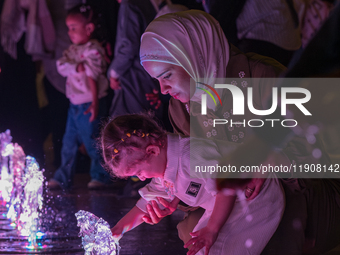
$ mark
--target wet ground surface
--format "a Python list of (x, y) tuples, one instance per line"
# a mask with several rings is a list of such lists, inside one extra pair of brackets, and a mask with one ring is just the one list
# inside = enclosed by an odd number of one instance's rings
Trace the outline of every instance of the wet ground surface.
[[(42, 223), (45, 235), (38, 242), (41, 248), (35, 249), (29, 249), (27, 240), (19, 236), (8, 227), (8, 223), (4, 219), (0, 219), (0, 254), (85, 254), (81, 246), (81, 239), (78, 235), (79, 231), (75, 215), (80, 210), (88, 211), (105, 220), (109, 223), (111, 227), (134, 206), (138, 198), (126, 197), (122, 196), (122, 184), (103, 190), (88, 190), (86, 186), (88, 181), (87, 174), (78, 174), (76, 177), (76, 182), (73, 189), (67, 192), (63, 191), (47, 191), (44, 196), (43, 220)], [(143, 224), (127, 233), (123, 237), (120, 241), (121, 250), (120, 255), (162, 255), (186, 254), (182, 241), (178, 238), (176, 226), (179, 221), (183, 218), (183, 213), (177, 210), (174, 214), (163, 219), (159, 224), (151, 226), (147, 224)]]

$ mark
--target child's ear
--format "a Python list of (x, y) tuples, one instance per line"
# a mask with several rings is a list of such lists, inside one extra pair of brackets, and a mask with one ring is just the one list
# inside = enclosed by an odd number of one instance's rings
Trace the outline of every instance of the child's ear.
[(160, 147), (159, 147), (155, 145), (149, 145), (146, 149), (146, 153), (148, 154), (152, 154), (156, 156), (158, 156), (160, 153)]
[(88, 25), (87, 23), (85, 28), (86, 30), (87, 36), (90, 36), (93, 32), (95, 28), (95, 25), (92, 23), (88, 23)]

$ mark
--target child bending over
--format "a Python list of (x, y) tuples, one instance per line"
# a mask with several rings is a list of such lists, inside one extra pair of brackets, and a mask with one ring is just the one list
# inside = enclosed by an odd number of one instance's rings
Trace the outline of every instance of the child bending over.
[(141, 224), (149, 218), (148, 211), (152, 203), (157, 203), (159, 207), (170, 202), (176, 205), (180, 200), (191, 206), (199, 206), (205, 209), (205, 213), (199, 221), (195, 228), (191, 239), (185, 244), (185, 248), (190, 248), (188, 255), (199, 254), (233, 254), (260, 254), (279, 224), (284, 208), (284, 196), (279, 182), (274, 178), (267, 179), (263, 186), (263, 191), (255, 199), (247, 201), (244, 192), (232, 190), (220, 192), (216, 190), (214, 179), (204, 177), (203, 173), (190, 172), (190, 164), (193, 169), (198, 165), (216, 165), (223, 156), (234, 148), (231, 143), (195, 138), (184, 137), (174, 134), (168, 134), (164, 131), (149, 117), (142, 115), (124, 115), (109, 121), (103, 128), (100, 140), (103, 156), (108, 172), (112, 175), (120, 177), (137, 176), (142, 180), (152, 178), (151, 182), (139, 190), (141, 197), (134, 208), (129, 212), (111, 229), (114, 236), (119, 239), (126, 232)]
[(83, 143), (91, 160), (90, 174), (92, 179), (88, 185), (89, 189), (104, 186), (109, 179), (107, 174), (100, 164), (101, 160), (100, 154), (95, 145), (95, 139), (99, 133), (99, 122), (101, 117), (107, 116), (106, 98), (108, 86), (108, 81), (105, 76), (106, 70), (105, 53), (104, 49), (98, 41), (92, 37), (97, 31), (96, 16), (92, 9), (89, 5), (79, 5), (70, 10), (66, 18), (66, 24), (68, 28), (68, 34), (72, 42), (71, 46), (63, 52), (63, 57), (57, 61), (57, 67), (58, 71), (62, 76), (67, 77), (66, 86), (66, 95), (70, 101), (68, 116), (65, 133), (63, 137), (63, 142), (61, 154), (62, 163), (55, 173), (53, 178), (48, 182), (48, 187), (53, 188), (61, 187), (69, 188), (72, 183), (72, 179), (74, 172), (74, 163), (79, 145)]

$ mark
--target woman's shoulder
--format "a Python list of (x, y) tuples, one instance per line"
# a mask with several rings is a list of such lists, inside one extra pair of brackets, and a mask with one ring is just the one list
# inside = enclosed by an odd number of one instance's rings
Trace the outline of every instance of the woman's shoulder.
[(231, 44), (230, 57), (229, 62), (227, 68), (227, 77), (239, 77), (237, 72), (240, 70), (248, 71), (249, 75), (249, 78), (272, 77), (278, 77), (287, 68), (274, 59), (269, 57), (263, 56), (253, 52), (247, 53), (242, 53), (239, 49), (232, 45)]
[[(277, 77), (283, 72), (288, 69), (276, 60), (272, 58), (254, 53), (248, 53), (246, 54), (249, 60), (250, 66), (253, 71), (252, 73), (253, 73), (252, 77), (254, 78), (261, 77)], [(262, 76), (265, 74), (271, 74), (273, 75), (269, 76)]]

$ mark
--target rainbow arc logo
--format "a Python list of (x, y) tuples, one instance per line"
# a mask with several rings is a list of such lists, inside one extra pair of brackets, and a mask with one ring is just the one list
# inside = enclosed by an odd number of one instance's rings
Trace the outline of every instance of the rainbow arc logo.
[[(199, 82), (196, 82), (203, 85), (210, 89), (217, 97), (222, 107), (222, 102), (220, 97), (216, 90), (214, 88), (207, 84)], [(206, 92), (213, 100), (215, 104), (216, 107), (217, 105), (217, 103), (212, 93), (206, 89), (198, 87), (195, 87)]]

